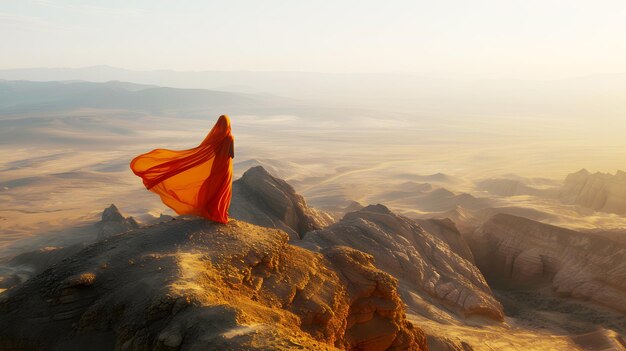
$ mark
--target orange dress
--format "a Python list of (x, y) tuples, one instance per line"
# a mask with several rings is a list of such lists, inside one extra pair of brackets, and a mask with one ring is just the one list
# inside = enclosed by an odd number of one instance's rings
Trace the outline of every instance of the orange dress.
[(234, 155), (234, 141), (228, 116), (222, 115), (206, 137), (199, 146), (188, 150), (177, 151), (164, 149), (156, 149), (152, 151), (138, 156), (131, 161), (130, 167), (137, 176), (141, 177), (146, 188), (160, 196), (163, 203), (179, 214), (190, 214), (204, 217), (211, 220), (222, 223), (228, 223), (228, 210), (230, 205), (232, 193), (232, 159)]

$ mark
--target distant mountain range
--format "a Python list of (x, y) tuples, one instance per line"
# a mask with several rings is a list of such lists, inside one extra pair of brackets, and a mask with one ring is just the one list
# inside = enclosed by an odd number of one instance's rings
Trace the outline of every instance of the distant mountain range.
[[(139, 110), (153, 112), (172, 110), (182, 110), (214, 108), (219, 107), (232, 111), (236, 109), (243, 110), (247, 108), (261, 108), (273, 101), (275, 105), (278, 98), (248, 94), (225, 92), (201, 89), (181, 89), (114, 81), (99, 83), (80, 81), (56, 81), (44, 82), (0, 80), (0, 113), (13, 113), (41, 111), (68, 110), (82, 108)], [(286, 99), (281, 99), (282, 104)]]
[(530, 114), (540, 112), (542, 116), (560, 114), (588, 116), (591, 111), (596, 115), (612, 115), (626, 109), (626, 74), (601, 75), (555, 80), (514, 80), (510, 79), (478, 80), (433, 78), (403, 73), (356, 73), (348, 74), (305, 72), (202, 71), (178, 71), (166, 70), (144, 71), (130, 70), (106, 66), (94, 66), (81, 68), (33, 68), (0, 70), (0, 79), (40, 81), (57, 81), (78, 80), (96, 82), (121, 81), (178, 88), (207, 89), (239, 93), (268, 94), (301, 99), (322, 99), (354, 104), (381, 107), (410, 107), (433, 113), (442, 109), (465, 112)]

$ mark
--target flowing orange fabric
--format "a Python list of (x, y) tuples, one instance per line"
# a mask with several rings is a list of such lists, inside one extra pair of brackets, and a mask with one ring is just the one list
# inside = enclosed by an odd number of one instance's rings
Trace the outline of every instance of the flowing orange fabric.
[(131, 161), (130, 166), (133, 172), (142, 179), (147, 189), (159, 195), (164, 203), (179, 214), (189, 214), (201, 216), (217, 222), (228, 223), (228, 214), (232, 193), (232, 159), (234, 155), (234, 141), (228, 116), (222, 115), (206, 137), (199, 146), (188, 150), (177, 151), (164, 149), (156, 149), (152, 151), (138, 156)]

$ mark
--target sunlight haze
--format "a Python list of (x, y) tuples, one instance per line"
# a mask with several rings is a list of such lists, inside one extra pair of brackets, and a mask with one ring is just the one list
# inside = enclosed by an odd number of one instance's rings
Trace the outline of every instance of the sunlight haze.
[(0, 0), (0, 350), (131, 350), (593, 351), (626, 350), (626, 0)]
[(5, 0), (0, 3), (0, 68), (47, 67), (80, 67), (104, 64), (131, 69), (217, 70), (344, 72), (410, 72), (428, 76), (486, 78), (515, 78), (546, 79), (626, 72), (626, 3), (622, 1), (535, 1), (391, 1), (380, 7), (380, 1), (199, 1), (129, 1)]

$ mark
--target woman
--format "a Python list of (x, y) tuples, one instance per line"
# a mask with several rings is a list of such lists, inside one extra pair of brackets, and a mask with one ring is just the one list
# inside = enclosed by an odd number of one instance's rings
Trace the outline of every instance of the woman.
[(234, 141), (228, 116), (222, 115), (201, 144), (193, 149), (179, 151), (159, 149), (138, 156), (132, 160), (130, 167), (137, 176), (141, 177), (146, 188), (158, 194), (163, 202), (179, 214), (189, 214), (201, 216), (217, 222), (228, 223), (228, 211), (232, 194), (232, 160), (234, 156)]

